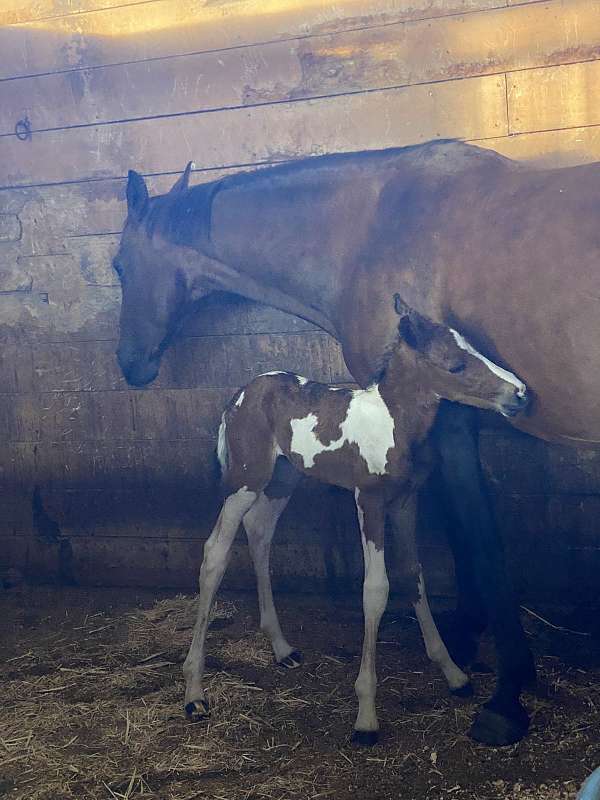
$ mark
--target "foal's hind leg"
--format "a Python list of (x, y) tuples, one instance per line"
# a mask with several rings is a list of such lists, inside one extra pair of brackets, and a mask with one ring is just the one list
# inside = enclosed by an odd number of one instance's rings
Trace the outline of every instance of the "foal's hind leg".
[(277, 522), (290, 497), (270, 499), (262, 492), (257, 501), (243, 518), (256, 574), (260, 616), (260, 629), (269, 637), (276, 662), (284, 667), (292, 669), (298, 667), (302, 660), (302, 655), (289, 644), (282, 633), (272, 595), (269, 563), (270, 547)]
[(269, 562), (271, 544), (277, 523), (287, 504), (301, 474), (283, 457), (277, 459), (271, 480), (256, 502), (246, 514), (243, 521), (248, 538), (249, 546), (255, 569), (259, 601), (260, 619), (260, 628), (270, 639), (276, 662), (289, 669), (299, 667), (303, 656), (287, 642), (281, 630), (272, 595)]
[(245, 514), (256, 500), (258, 494), (248, 490), (244, 487), (227, 497), (210, 537), (205, 544), (199, 582), (200, 589), (197, 616), (191, 645), (183, 666), (183, 670), (186, 680), (185, 707), (186, 714), (195, 721), (209, 714), (202, 683), (205, 659), (205, 642), (210, 613), (215, 594), (220, 584), (230, 557), (230, 549), (238, 528)]
[(427, 654), (430, 660), (436, 664), (443, 674), (452, 694), (463, 697), (471, 696), (473, 692), (469, 678), (452, 660), (442, 639), (431, 613), (427, 598), (422, 571), (419, 567), (419, 578), (418, 587), (419, 599), (413, 604), (425, 645)]

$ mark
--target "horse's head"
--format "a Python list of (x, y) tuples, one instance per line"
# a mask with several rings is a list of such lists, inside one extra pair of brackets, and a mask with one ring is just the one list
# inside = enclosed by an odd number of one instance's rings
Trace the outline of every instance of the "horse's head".
[(185, 270), (181, 268), (177, 248), (161, 234), (161, 213), (177, 194), (188, 189), (191, 162), (167, 195), (150, 198), (143, 177), (133, 170), (129, 172), (126, 195), (128, 212), (118, 251), (112, 263), (121, 283), (122, 295), (120, 322), (120, 335), (117, 353), (118, 362), (128, 383), (133, 386), (143, 386), (154, 380), (158, 373), (162, 354), (180, 327), (192, 300), (197, 299), (197, 294), (192, 298), (187, 285)]
[[(511, 372), (495, 364), (480, 353), (457, 331), (429, 320), (410, 308), (396, 295), (396, 310), (400, 315), (399, 334), (405, 348), (412, 351), (416, 356), (415, 362), (418, 366), (418, 379), (425, 389), (431, 390), (440, 398), (500, 412), (505, 416), (510, 417), (525, 409), (530, 401), (525, 384)], [(397, 357), (402, 359), (402, 347)]]

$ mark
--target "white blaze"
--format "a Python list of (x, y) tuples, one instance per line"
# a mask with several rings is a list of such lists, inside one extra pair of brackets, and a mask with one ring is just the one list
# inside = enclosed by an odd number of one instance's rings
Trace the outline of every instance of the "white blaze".
[(492, 373), (514, 386), (517, 390), (518, 397), (524, 397), (526, 390), (525, 384), (521, 381), (511, 372), (497, 365), (478, 351), (459, 333), (450, 327), (450, 331), (459, 347), (480, 360), (489, 368)]
[(388, 450), (394, 446), (394, 421), (379, 392), (377, 384), (365, 390), (352, 391), (352, 398), (345, 418), (341, 425), (341, 436), (327, 445), (323, 444), (314, 433), (319, 418), (312, 412), (303, 418), (290, 420), (292, 436), (290, 450), (302, 456), (305, 468), (313, 467), (315, 458), (319, 453), (339, 450), (346, 442), (357, 444), (360, 454), (366, 462), (370, 474), (386, 474)]
[(242, 391), (239, 396), (235, 403), (236, 408), (237, 407), (239, 407), (242, 405), (244, 398), (245, 394), (244, 391)]

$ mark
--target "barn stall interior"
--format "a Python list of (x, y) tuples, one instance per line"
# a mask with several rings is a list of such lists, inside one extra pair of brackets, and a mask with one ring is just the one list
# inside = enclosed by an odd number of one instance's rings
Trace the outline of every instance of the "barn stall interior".
[[(495, 416), (480, 415), (480, 455), (540, 672), (539, 688), (525, 700), (533, 718), (530, 736), (509, 748), (488, 749), (466, 737), (475, 705), (449, 698), (439, 676), (424, 658), (416, 626), (397, 582), (391, 541), (388, 566), (395, 593), (380, 633), (378, 706), (384, 734), (376, 750), (358, 750), (348, 743), (362, 634), (360, 541), (351, 494), (307, 480), (300, 486), (281, 521), (273, 546), (272, 573), (286, 630), (302, 645), (306, 664), (298, 671), (275, 669), (267, 640), (256, 631), (254, 579), (246, 544), (238, 538), (209, 633), (208, 689), (214, 711), (210, 720), (190, 726), (183, 715), (181, 666), (193, 624), (193, 599), (203, 544), (215, 521), (220, 499), (214, 457), (219, 414), (237, 389), (262, 372), (284, 368), (330, 384), (351, 384), (338, 343), (322, 329), (290, 315), (224, 293), (209, 297), (165, 355), (158, 379), (142, 391), (128, 389), (115, 358), (121, 290), (111, 265), (126, 214), (125, 187), (128, 169), (143, 172), (152, 195), (167, 191), (191, 159), (193, 184), (306, 156), (402, 146), (439, 138), (461, 138), (519, 160), (558, 167), (600, 161), (600, 14), (594, 0), (425, 0), (322, 3), (305, 0), (186, 1), (182, 0), (4, 0), (0, 8), (0, 334), (1, 338), (0, 565), (2, 572), (2, 684), (6, 700), (0, 713), (0, 794), (17, 798), (274, 798), (363, 796), (421, 798), (574, 798), (581, 781), (600, 761), (596, 738), (600, 681), (593, 613), (600, 555), (597, 521), (600, 455), (543, 443), (512, 430)], [(430, 592), (442, 609), (455, 590), (437, 476), (422, 491), (417, 534)], [(476, 695), (489, 696), (492, 676), (474, 671)], [(480, 659), (490, 664), (495, 656), (484, 640)]]

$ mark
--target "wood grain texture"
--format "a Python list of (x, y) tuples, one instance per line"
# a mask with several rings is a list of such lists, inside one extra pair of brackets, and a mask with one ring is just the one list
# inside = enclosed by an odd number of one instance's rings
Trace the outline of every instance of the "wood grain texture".
[(507, 134), (505, 77), (489, 76), (426, 86), (417, 86), (364, 94), (192, 116), (135, 122), (39, 134), (29, 142), (22, 142), (13, 137), (0, 139), (0, 153), (6, 162), (6, 184), (34, 184), (93, 177), (123, 176), (132, 167), (144, 172), (179, 171), (187, 160), (194, 160), (203, 167), (341, 151), (384, 148), (444, 137), (481, 138)]
[[(495, 10), (482, 14), (469, 14), (358, 30), (285, 42), (276, 42), (220, 53), (207, 53), (41, 76), (0, 83), (0, 133), (12, 133), (16, 121), (26, 114), (35, 130), (115, 120), (176, 114), (250, 104), (274, 102), (371, 89), (476, 76), (594, 58), (600, 56), (600, 18), (595, 0), (557, 0), (553, 2)], [(480, 47), (481, 40), (486, 39), (485, 55)]]
[(153, 58), (210, 50), (219, 50), (265, 42), (324, 34), (342, 30), (371, 27), (402, 21), (504, 6), (504, 0), (414, 0), (409, 3), (396, 0), (342, 0), (336, 3), (319, 0), (235, 0), (214, 3), (209, 0), (156, 0), (143, 6), (123, 4), (115, 8), (10, 26), (0, 29), (0, 50), (4, 55), (0, 69), (0, 78)]
[[(127, 389), (115, 361), (120, 292), (110, 265), (124, 217), (124, 177), (129, 167), (145, 172), (151, 193), (166, 192), (188, 159), (198, 162), (193, 182), (209, 180), (248, 165), (323, 153), (409, 144), (438, 136), (462, 136), (516, 158), (556, 165), (600, 160), (600, 128), (597, 109), (600, 26), (596, 0), (553, 0), (515, 3), (511, 0), (345, 0), (335, 4), (318, 0), (152, 0), (141, 5), (125, 0), (7, 0), (0, 10), (0, 77), (50, 73), (0, 82), (0, 134), (9, 133), (26, 114), (35, 128), (71, 128), (35, 134), (29, 142), (0, 136), (0, 323), (0, 562), (24, 565), (30, 575), (51, 577), (60, 571), (59, 547), (40, 538), (32, 523), (32, 493), (37, 485), (45, 511), (71, 541), (78, 579), (83, 583), (195, 586), (202, 545), (218, 511), (215, 435), (221, 410), (235, 389), (260, 372), (283, 367), (326, 382), (350, 380), (337, 343), (313, 326), (265, 307), (221, 295), (209, 298), (165, 359), (159, 380), (144, 392)], [(596, 528), (600, 457), (548, 446), (516, 434), (496, 420), (480, 437), (482, 460), (519, 589), (551, 595), (574, 579), (582, 596), (591, 592), (600, 559)], [(275, 580), (284, 588), (359, 586), (360, 554), (351, 496), (307, 482), (292, 503), (279, 532), (274, 565)], [(452, 592), (452, 573), (446, 548), (440, 546), (444, 517), (436, 487), (428, 487), (421, 523), (429, 581), (434, 593)], [(246, 546), (237, 542), (229, 579), (240, 588), (249, 586), (251, 570)]]
[(514, 159), (526, 162), (542, 167), (555, 167), (572, 166), (600, 161), (600, 127), (590, 127), (538, 132), (502, 137), (474, 143), (494, 150)]
[[(508, 76), (508, 96), (510, 129), (511, 133), (520, 133), (553, 129), (582, 127), (600, 124), (600, 61), (585, 62), (529, 71)], [(600, 34), (598, 40), (600, 48)], [(600, 12), (597, 17), (600, 21)]]

